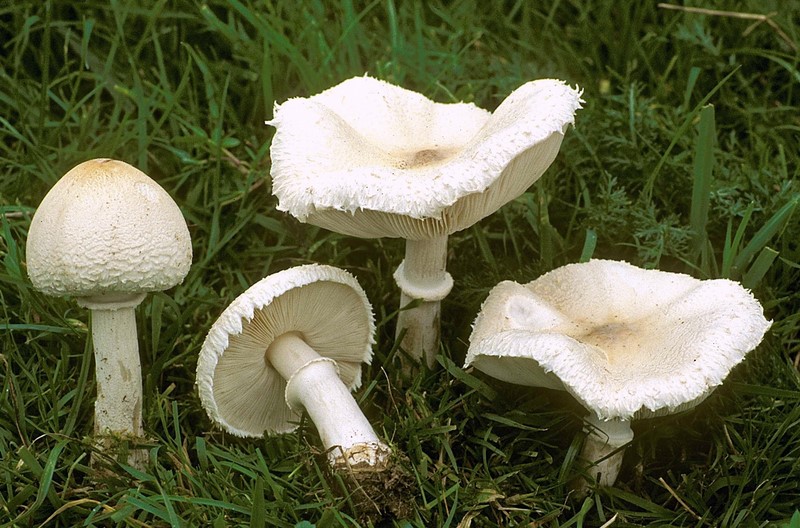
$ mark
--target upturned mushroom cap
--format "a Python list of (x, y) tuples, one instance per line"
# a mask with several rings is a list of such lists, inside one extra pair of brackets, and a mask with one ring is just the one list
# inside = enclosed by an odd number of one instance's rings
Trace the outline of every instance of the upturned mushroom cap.
[(310, 98), (294, 98), (276, 107), (271, 125), (277, 128), (271, 147), (273, 191), (279, 199), (279, 208), (302, 220), (340, 233), (362, 237), (400, 237), (408, 239), (425, 239), (465, 229), (520, 195), (543, 174), (558, 152), (565, 131), (581, 105), (580, 92), (555, 79), (528, 82), (510, 94), (492, 114), (471, 104), (439, 104), (417, 93), (368, 77), (355, 77)]
[(286, 404), (284, 394), (288, 382), (273, 367), (264, 355), (275, 338), (290, 332), (298, 333), (308, 345), (321, 356), (335, 361), (340, 379), (351, 391), (360, 385), (361, 364), (371, 362), (374, 327), (371, 305), (357, 281), (346, 271), (329, 266), (311, 264), (288, 269), (266, 277), (252, 286), (231, 303), (212, 326), (201, 349), (197, 369), (197, 384), (201, 402), (212, 420), (236, 436), (262, 437), (265, 431), (270, 434), (288, 432), (296, 428), (300, 416)]
[(632, 419), (671, 413), (693, 407), (720, 385), (731, 369), (759, 344), (770, 324), (763, 315), (762, 307), (749, 291), (731, 280), (698, 280), (687, 275), (639, 268), (624, 262), (593, 260), (587, 263), (572, 264), (556, 269), (523, 286), (512, 282), (502, 282), (491, 291), (474, 323), (466, 363), (499, 379), (517, 384), (566, 389), (601, 419)]
[(78, 165), (63, 176), (43, 199), (32, 220), (27, 241), (27, 257), (28, 275), (35, 288), (49, 295), (84, 297), (151, 292), (165, 290), (181, 282), (191, 266), (192, 252), (189, 231), (179, 208), (163, 188), (141, 171), (124, 162), (110, 159), (94, 159)]

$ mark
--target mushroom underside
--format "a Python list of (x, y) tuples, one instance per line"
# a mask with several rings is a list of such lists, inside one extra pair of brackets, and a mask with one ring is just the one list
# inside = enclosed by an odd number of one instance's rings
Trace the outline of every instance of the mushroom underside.
[[(366, 328), (363, 307), (359, 310), (360, 301), (349, 286), (333, 282), (315, 283), (313, 289), (304, 287), (289, 290), (271, 301), (269, 306), (255, 310), (252, 319), (243, 326), (241, 333), (228, 336), (228, 346), (218, 360), (213, 372), (213, 397), (219, 418), (229, 431), (259, 438), (264, 433), (282, 433), (294, 430), (300, 417), (285, 404), (286, 381), (274, 368), (265, 357), (269, 345), (275, 338), (290, 332), (296, 332), (321, 356), (329, 358), (336, 362), (340, 378), (348, 388), (354, 388), (360, 379), (361, 361), (355, 361), (345, 351), (361, 350), (370, 339), (355, 329), (361, 327)], [(309, 323), (312, 321), (326, 321), (325, 325)], [(341, 309), (331, 310), (331, 301)], [(309, 321), (306, 326), (298, 325), (298, 321)], [(341, 331), (351, 327), (354, 331)]]
[(600, 417), (628, 419), (675, 412), (697, 404), (727, 377), (730, 370), (758, 345), (770, 324), (764, 317), (759, 303), (740, 284), (726, 280), (698, 280), (686, 275), (637, 268), (626, 263), (611, 261), (591, 261), (559, 268), (526, 285), (509, 282), (500, 283), (490, 292), (474, 324), (467, 363), (500, 379), (519, 384), (566, 389)]
[[(460, 191), (451, 190), (446, 193), (450, 198), (425, 208), (431, 212), (416, 214), (412, 211), (395, 211), (394, 196), (408, 192), (403, 187), (395, 190), (395, 184), (374, 184), (375, 192), (386, 194), (380, 201), (384, 207), (378, 207), (378, 201), (362, 202), (355, 190), (340, 192), (353, 197), (339, 203), (332, 202), (328, 195), (320, 191), (306, 196), (313, 198), (308, 215), (301, 218), (309, 223), (342, 234), (364, 238), (396, 237), (412, 240), (424, 240), (451, 234), (472, 226), (524, 192), (542, 175), (558, 153), (563, 137), (562, 133), (553, 133), (548, 138), (509, 161), (491, 184), (478, 190)], [(436, 195), (424, 184), (415, 192), (421, 196), (421, 201), (437, 200)]]

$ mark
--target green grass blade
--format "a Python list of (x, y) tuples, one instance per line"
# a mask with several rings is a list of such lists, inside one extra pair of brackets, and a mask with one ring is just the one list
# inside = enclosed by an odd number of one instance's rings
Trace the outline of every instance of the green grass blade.
[(731, 388), (741, 394), (767, 397), (772, 399), (781, 400), (796, 401), (800, 402), (800, 391), (782, 389), (768, 386), (755, 385), (753, 384), (733, 381), (726, 384)]
[(48, 456), (47, 460), (44, 467), (38, 464), (32, 454), (25, 448), (20, 449), (20, 454), (23, 461), (25, 461), (28, 468), (33, 471), (39, 482), (38, 484), (36, 498), (26, 511), (17, 517), (12, 523), (12, 525), (17, 525), (31, 516), (35, 514), (44, 503), (45, 499), (49, 499), (52, 505), (56, 507), (60, 505), (60, 501), (53, 488), (53, 478), (60, 455), (68, 443), (68, 439), (61, 439), (55, 445)]
[(75, 328), (67, 327), (59, 327), (51, 325), (17, 323), (8, 323), (0, 322), (0, 328), (1, 328), (7, 331), (23, 331), (48, 333), (65, 334), (74, 334), (78, 333)]
[(645, 203), (651, 202), (653, 187), (663, 166), (670, 155), (673, 149), (678, 142), (679, 138), (683, 136), (694, 121), (697, 115), (700, 111), (720, 89), (739, 69), (738, 65), (734, 70), (730, 72), (711, 89), (686, 117), (683, 122), (675, 132), (671, 141), (648, 178), (643, 188), (642, 196)]
[(707, 252), (707, 227), (711, 185), (713, 179), (714, 149), (716, 139), (714, 109), (711, 104), (703, 107), (700, 113), (693, 168), (693, 185), (690, 215), (690, 226), (693, 232), (692, 251), (692, 260), (706, 275), (710, 275), (709, 260)]
[(597, 233), (592, 229), (587, 228), (584, 243), (579, 260), (579, 262), (588, 262), (592, 257), (596, 248), (597, 242)]
[(755, 208), (755, 204), (751, 202), (746, 209), (743, 215), (736, 232), (731, 240), (732, 221), (729, 221), (723, 252), (723, 260), (721, 268), (721, 273), (722, 277), (735, 279), (738, 278), (738, 271), (735, 267), (735, 262), (738, 257), (742, 241), (745, 235), (748, 224)]
[(764, 247), (758, 256), (742, 278), (742, 285), (746, 288), (751, 289), (755, 289), (764, 277), (778, 256), (778, 252), (769, 247)]
[(479, 248), (481, 254), (484, 260), (490, 269), (496, 270), (498, 266), (491, 249), (485, 233), (480, 225), (476, 224), (470, 230)]
[(688, 109), (690, 104), (692, 94), (696, 85), (697, 81), (699, 77), (702, 72), (702, 69), (694, 65), (690, 70), (685, 91), (684, 92), (684, 97), (683, 108)]
[(751, 259), (769, 243), (771, 239), (783, 229), (788, 223), (800, 201), (800, 194), (798, 194), (773, 215), (754, 235), (748, 243), (737, 255), (733, 264), (734, 270), (743, 270), (749, 263)]
[(251, 513), (250, 528), (266, 528), (265, 509), (264, 486), (263, 479), (259, 477), (255, 481), (253, 489), (253, 503)]
[(437, 355), (437, 361), (455, 378), (469, 387), (473, 389), (489, 400), (494, 400), (496, 397), (496, 391), (479, 379), (466, 372), (457, 365), (450, 359), (441, 355)]

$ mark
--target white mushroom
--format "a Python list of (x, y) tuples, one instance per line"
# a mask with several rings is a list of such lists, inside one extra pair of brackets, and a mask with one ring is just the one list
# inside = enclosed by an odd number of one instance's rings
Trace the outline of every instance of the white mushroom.
[(237, 436), (258, 437), (268, 434), (291, 432), (296, 426), (304, 409), (316, 427), (331, 464), (336, 468), (384, 470), (391, 451), (377, 436), (350, 393), (360, 385), (361, 363), (371, 361), (374, 327), (372, 309), (361, 287), (351, 275), (341, 269), (314, 264), (296, 267), (268, 276), (252, 286), (231, 303), (212, 326), (200, 352), (197, 369), (197, 384), (201, 401), (211, 419), (227, 431)]
[(687, 275), (639, 268), (624, 262), (593, 260), (587, 263), (571, 264), (552, 271), (525, 285), (507, 281), (498, 284), (490, 293), (474, 323), (465, 367), (470, 365), (498, 379), (517, 384), (567, 390), (591, 412), (586, 420), (588, 434), (582, 456), (591, 466), (588, 472), (601, 485), (613, 485), (619, 471), (623, 447), (633, 439), (630, 420), (674, 413), (696, 406), (724, 381), (730, 370), (759, 344), (770, 325), (758, 301), (738, 283), (728, 280), (699, 280)]
[[(49, 295), (75, 297), (79, 305), (90, 309), (98, 394), (95, 406), (95, 434), (102, 449), (112, 452), (119, 439), (143, 440), (141, 371), (134, 310), (148, 292), (165, 290), (181, 282), (190, 268), (192, 256), (189, 232), (179, 208), (163, 188), (139, 170), (123, 162), (109, 159), (96, 159), (79, 164), (62, 177), (41, 202), (32, 220), (27, 241), (27, 259), (28, 275), (35, 288)], [(140, 466), (146, 462), (146, 452), (138, 451), (131, 454), (130, 464)]]
[(438, 104), (414, 92), (368, 77), (355, 77), (310, 98), (295, 98), (275, 107), (274, 119), (267, 123), (277, 128), (271, 147), (273, 191), (279, 199), (278, 207), (301, 220), (336, 232), (361, 237), (399, 237), (407, 240), (405, 257), (394, 276), (402, 292), (401, 307), (418, 298), (422, 305), (401, 311), (397, 325), (398, 336), (405, 331), (404, 348), (413, 358), (432, 366), (439, 347), (439, 303), (449, 292), (454, 281), (446, 271), (447, 236), (476, 223), (519, 195), (534, 183), (554, 160), (566, 129), (581, 103), (580, 92), (555, 79), (528, 82), (510, 94), (492, 114), (471, 104)]

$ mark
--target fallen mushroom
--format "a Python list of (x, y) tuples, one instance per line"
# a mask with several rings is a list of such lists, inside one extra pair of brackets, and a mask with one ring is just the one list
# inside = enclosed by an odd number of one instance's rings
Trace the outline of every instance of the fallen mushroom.
[(277, 128), (271, 147), (273, 191), (279, 200), (278, 208), (303, 221), (343, 234), (366, 238), (397, 237), (407, 239), (405, 257), (394, 276), (402, 292), (401, 309), (414, 299), (422, 300), (418, 307), (401, 310), (397, 324), (398, 337), (403, 334), (403, 348), (417, 361), (432, 366), (439, 347), (440, 302), (451, 290), (454, 281), (446, 269), (448, 235), (469, 227), (521, 194), (542, 175), (557, 155), (564, 133), (581, 104), (580, 92), (555, 79), (528, 82), (509, 95), (492, 114), (471, 104), (438, 104), (414, 92), (366, 76), (353, 78), (310, 98), (293, 98), (276, 107), (273, 120), (267, 123)]
[(133, 449), (126, 458), (124, 440), (139, 444), (144, 438), (142, 415), (142, 386), (135, 317), (135, 307), (142, 302), (148, 292), (165, 290), (181, 282), (190, 268), (192, 257), (190, 236), (184, 219), (178, 207), (165, 190), (141, 171), (123, 162), (110, 159), (94, 159), (78, 165), (63, 176), (42, 200), (32, 220), (27, 240), (27, 266), (29, 278), (36, 289), (48, 295), (74, 297), (79, 305), (90, 309), (97, 384), (94, 433), (99, 450), (142, 469), (147, 461), (147, 451)]
[(371, 306), (359, 284), (349, 273), (335, 267), (312, 264), (293, 268), (268, 276), (252, 286), (231, 303), (212, 326), (201, 349), (197, 367), (197, 385), (202, 404), (213, 421), (235, 436), (255, 437), (292, 431), (297, 427), (301, 412), (306, 411), (317, 429), (331, 466), (363, 473), (384, 471), (388, 467), (391, 450), (377, 436), (350, 393), (360, 385), (361, 363), (371, 361), (374, 326)]
[(465, 365), (474, 367), (495, 378), (516, 384), (566, 390), (591, 411), (586, 419), (587, 436), (581, 457), (588, 465), (587, 473), (600, 485), (612, 486), (619, 472), (625, 445), (633, 439), (630, 420), (666, 415), (695, 407), (723, 382), (729, 371), (759, 344), (770, 325), (758, 301), (738, 283), (728, 280), (699, 280), (687, 275), (639, 268), (624, 262), (593, 260), (587, 263), (571, 264), (554, 270), (523, 286), (506, 280), (492, 289), (474, 323)]

